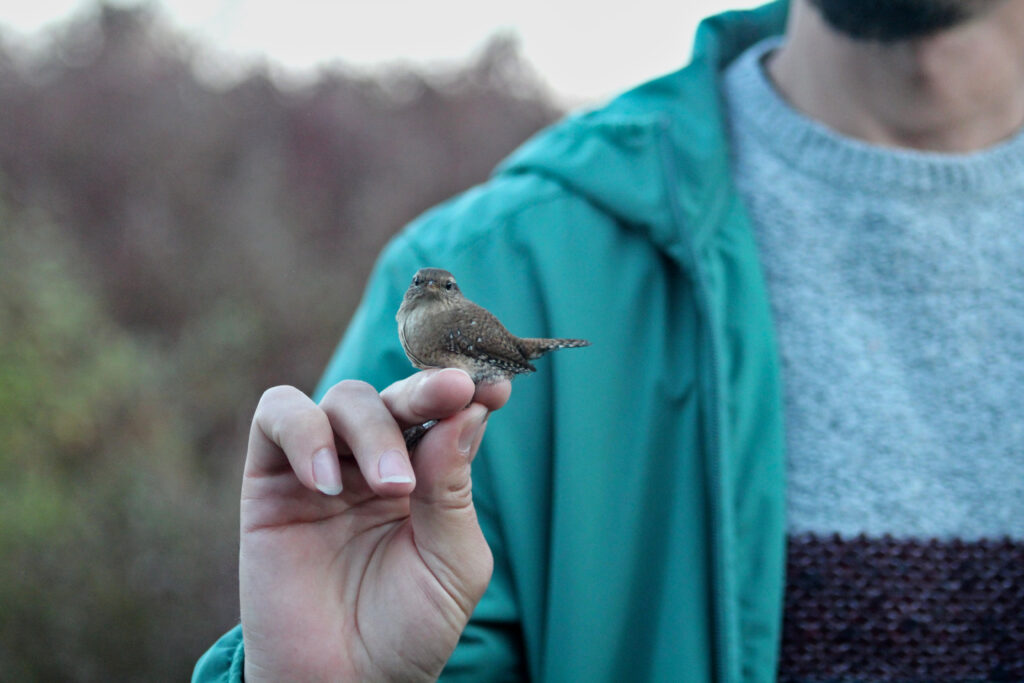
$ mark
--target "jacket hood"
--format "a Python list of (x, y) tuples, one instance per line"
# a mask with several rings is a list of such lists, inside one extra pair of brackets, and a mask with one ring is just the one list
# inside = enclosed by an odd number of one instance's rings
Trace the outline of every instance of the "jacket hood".
[(499, 174), (535, 173), (551, 178), (632, 228), (644, 231), (655, 244), (679, 258), (693, 247), (682, 243), (688, 238), (699, 245), (713, 231), (731, 193), (728, 141), (718, 82), (721, 71), (746, 48), (761, 39), (783, 31), (788, 4), (783, 0), (754, 10), (727, 12), (702, 21), (697, 31), (690, 65), (625, 93), (599, 109), (572, 115), (526, 142), (495, 171)]

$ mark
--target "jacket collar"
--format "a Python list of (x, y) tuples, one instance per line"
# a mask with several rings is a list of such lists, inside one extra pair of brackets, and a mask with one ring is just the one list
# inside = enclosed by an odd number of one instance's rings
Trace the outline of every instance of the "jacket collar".
[(548, 177), (607, 212), (628, 227), (644, 232), (657, 246), (680, 260), (706, 242), (719, 224), (733, 192), (729, 163), (729, 145), (719, 85), (721, 71), (749, 46), (784, 29), (788, 2), (782, 0), (753, 10), (728, 12), (704, 20), (697, 31), (690, 65), (624, 93), (600, 109), (575, 113), (529, 140), (496, 170), (496, 174), (537, 174)]

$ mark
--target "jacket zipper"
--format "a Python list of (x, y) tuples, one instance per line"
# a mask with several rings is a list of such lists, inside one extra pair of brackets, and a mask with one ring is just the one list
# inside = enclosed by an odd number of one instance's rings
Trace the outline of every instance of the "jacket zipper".
[[(705, 454), (711, 542), (711, 559), (713, 627), (715, 650), (714, 672), (718, 683), (734, 683), (734, 668), (730, 666), (735, 651), (728, 627), (726, 597), (728, 583), (725, 548), (723, 511), (724, 505), (720, 422), (720, 367), (707, 274), (700, 266), (695, 239), (681, 240), (686, 244), (685, 264), (694, 284), (696, 302), (698, 307), (701, 351), (708, 362), (701, 364), (700, 373), (703, 392), (708, 406), (704, 423), (707, 435)], [(685, 223), (676, 192), (677, 175), (670, 136), (670, 123), (666, 117), (661, 120), (659, 128), (659, 148), (670, 209), (673, 219), (680, 231), (685, 231)]]

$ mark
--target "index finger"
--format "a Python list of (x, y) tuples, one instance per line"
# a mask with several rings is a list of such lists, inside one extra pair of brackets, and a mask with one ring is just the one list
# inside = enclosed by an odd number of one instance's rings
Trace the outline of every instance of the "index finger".
[(341, 491), (341, 481), (333, 430), (326, 415), (309, 397), (294, 387), (278, 386), (267, 390), (262, 396), (253, 418), (244, 472), (247, 481), (273, 475), (290, 468), (305, 487), (333, 495)]

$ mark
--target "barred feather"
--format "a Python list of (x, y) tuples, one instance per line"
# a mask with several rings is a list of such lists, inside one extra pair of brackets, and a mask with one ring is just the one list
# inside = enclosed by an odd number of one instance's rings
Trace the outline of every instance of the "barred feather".
[(520, 347), (526, 357), (531, 360), (539, 358), (549, 351), (566, 348), (575, 348), (589, 346), (590, 342), (585, 340), (579, 339), (539, 338), (523, 338), (519, 340)]

